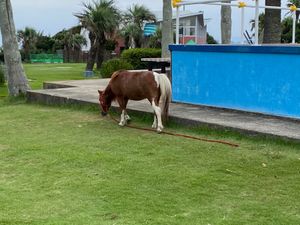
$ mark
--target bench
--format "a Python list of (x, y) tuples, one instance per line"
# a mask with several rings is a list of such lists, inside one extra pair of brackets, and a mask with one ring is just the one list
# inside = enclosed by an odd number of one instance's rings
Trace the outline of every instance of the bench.
[(166, 73), (166, 67), (170, 67), (171, 61), (171, 59), (169, 58), (141, 58), (142, 63), (143, 62), (147, 62), (148, 64), (148, 70), (151, 71), (155, 68), (159, 68), (161, 69), (161, 73)]

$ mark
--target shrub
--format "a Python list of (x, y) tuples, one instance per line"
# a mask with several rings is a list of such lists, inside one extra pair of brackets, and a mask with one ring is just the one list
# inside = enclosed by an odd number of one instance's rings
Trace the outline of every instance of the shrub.
[(5, 81), (4, 69), (2, 65), (0, 63), (0, 85), (4, 85)]
[(134, 69), (144, 69), (148, 67), (147, 64), (147, 63), (141, 61), (141, 58), (156, 58), (161, 57), (161, 49), (142, 48), (136, 48), (134, 49), (128, 49), (123, 51), (121, 55), (121, 58), (126, 61), (130, 63), (132, 65)]
[(207, 44), (218, 44), (218, 43), (214, 38), (214, 37), (210, 35), (207, 33)]
[(117, 41), (113, 40), (107, 40), (105, 44), (105, 49), (109, 51), (114, 51), (116, 47), (117, 43)]
[(112, 59), (103, 63), (100, 70), (100, 73), (103, 78), (110, 78), (113, 73), (114, 72), (118, 70), (125, 69), (125, 70), (129, 70), (133, 69), (133, 66), (129, 63), (123, 60), (119, 59)]

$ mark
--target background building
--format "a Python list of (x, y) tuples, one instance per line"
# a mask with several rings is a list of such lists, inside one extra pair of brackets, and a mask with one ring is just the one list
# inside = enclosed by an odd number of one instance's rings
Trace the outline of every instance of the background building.
[[(193, 13), (186, 11), (182, 11), (184, 12), (180, 12), (180, 19), (179, 17), (180, 25), (179, 33), (180, 37), (180, 43), (183, 44), (203, 44), (207, 43), (207, 23), (206, 25), (207, 20), (204, 19), (204, 16), (202, 11), (196, 12), (197, 13)], [(147, 36), (153, 35), (156, 31), (158, 27), (162, 28), (162, 17), (160, 13), (156, 13), (158, 19), (156, 23), (146, 23), (144, 29), (144, 35)], [(174, 33), (175, 35), (176, 16), (175, 12), (174, 14), (173, 12), (173, 21)]]

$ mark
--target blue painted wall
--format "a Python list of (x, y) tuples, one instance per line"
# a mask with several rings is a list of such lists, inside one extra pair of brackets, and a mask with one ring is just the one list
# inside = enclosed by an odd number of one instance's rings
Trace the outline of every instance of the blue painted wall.
[(227, 108), (271, 114), (276, 115), (300, 118), (300, 72), (298, 68), (300, 64), (300, 47), (248, 46), (192, 46), (174, 45), (169, 47), (172, 53), (172, 79), (173, 101), (178, 102), (197, 104)]

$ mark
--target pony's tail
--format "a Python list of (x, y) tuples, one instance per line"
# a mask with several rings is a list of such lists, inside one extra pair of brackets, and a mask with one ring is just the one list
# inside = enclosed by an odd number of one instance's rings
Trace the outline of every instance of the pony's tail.
[(161, 92), (159, 104), (161, 109), (162, 115), (162, 120), (165, 122), (167, 122), (168, 118), (169, 104), (171, 100), (172, 91), (171, 86), (171, 84), (169, 78), (165, 75), (167, 74), (159, 74), (158, 78), (159, 82), (160, 92)]

